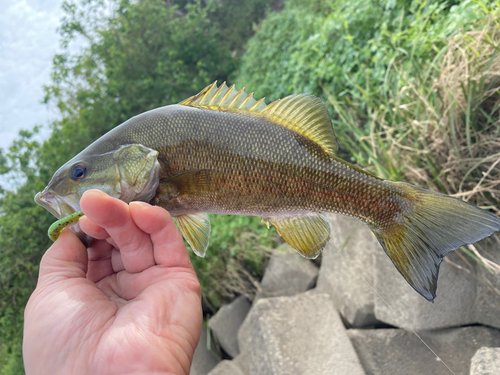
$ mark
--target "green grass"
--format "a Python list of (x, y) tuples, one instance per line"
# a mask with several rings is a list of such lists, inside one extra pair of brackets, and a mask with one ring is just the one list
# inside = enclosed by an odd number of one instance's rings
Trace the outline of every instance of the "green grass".
[[(355, 85), (356, 89), (344, 95), (336, 95), (323, 88), (334, 111), (333, 125), (341, 143), (349, 155), (362, 167), (386, 179), (401, 180), (458, 197), (500, 215), (500, 56), (498, 47), (500, 43), (500, 26), (497, 21), (498, 17), (493, 14), (479, 23), (470, 31), (461, 33), (449, 40), (445, 47), (437, 50), (433, 60), (427, 61), (410, 57), (410, 64), (406, 62), (405, 67), (412, 66), (411, 71), (396, 62), (389, 66), (382, 87), (370, 87), (368, 79), (365, 86)], [(490, 269), (496, 268), (464, 247), (463, 252)]]

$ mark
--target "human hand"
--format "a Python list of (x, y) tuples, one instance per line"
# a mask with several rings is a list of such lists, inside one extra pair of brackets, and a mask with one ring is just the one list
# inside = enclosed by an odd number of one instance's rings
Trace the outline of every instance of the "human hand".
[(85, 193), (80, 201), (85, 216), (80, 219), (81, 229), (95, 239), (88, 251), (73, 232), (66, 228), (58, 240), (48, 249), (41, 261), (38, 284), (26, 307), (23, 347), (26, 374), (188, 374), (192, 357), (199, 339), (202, 325), (201, 295), (199, 284), (181, 235), (166, 210), (140, 202), (133, 202), (129, 205), (95, 189)]

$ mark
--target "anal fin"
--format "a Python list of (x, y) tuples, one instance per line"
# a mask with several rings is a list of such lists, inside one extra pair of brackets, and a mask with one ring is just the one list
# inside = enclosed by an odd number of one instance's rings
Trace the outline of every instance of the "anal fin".
[(188, 242), (195, 254), (203, 258), (209, 243), (209, 237), (211, 229), (210, 220), (207, 213), (197, 213), (195, 214), (187, 214), (176, 217), (178, 227), (186, 241)]
[(306, 258), (313, 259), (319, 255), (330, 239), (330, 228), (329, 221), (323, 215), (315, 213), (311, 213), (299, 216), (283, 218), (269, 218), (269, 222), (273, 225), (286, 242), (300, 254)]

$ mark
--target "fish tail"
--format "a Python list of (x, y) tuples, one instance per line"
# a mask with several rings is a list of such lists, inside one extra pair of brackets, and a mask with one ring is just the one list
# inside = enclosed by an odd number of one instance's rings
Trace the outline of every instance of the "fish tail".
[(398, 182), (393, 182), (398, 189), (404, 192), (402, 200), (406, 202), (400, 206), (405, 208), (398, 211), (390, 224), (383, 225), (375, 223), (370, 224), (371, 228), (384, 250), (398, 270), (414, 289), (432, 303), (436, 295), (436, 291), (439, 268), (443, 258), (450, 252), (465, 244), (471, 244), (489, 236), (500, 229), (500, 219), (493, 214), (474, 205), (453, 197), (423, 189), (406, 183)]

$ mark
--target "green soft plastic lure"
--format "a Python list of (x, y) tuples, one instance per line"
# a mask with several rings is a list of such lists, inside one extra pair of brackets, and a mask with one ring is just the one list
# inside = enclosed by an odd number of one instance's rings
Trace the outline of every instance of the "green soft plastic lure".
[(69, 225), (79, 220), (79, 218), (83, 216), (84, 215), (82, 211), (78, 211), (69, 215), (58, 220), (52, 224), (48, 230), (48, 235), (51, 240), (55, 242), (58, 238), (63, 229)]

